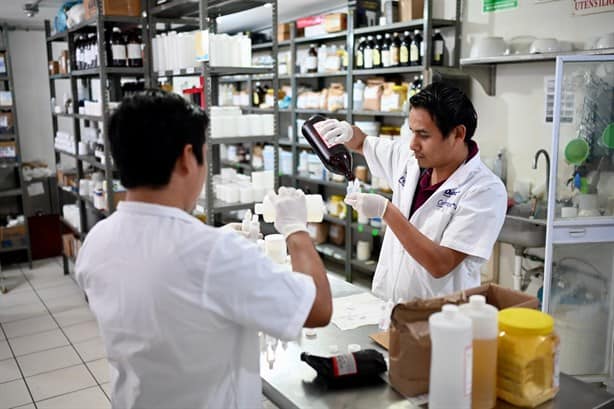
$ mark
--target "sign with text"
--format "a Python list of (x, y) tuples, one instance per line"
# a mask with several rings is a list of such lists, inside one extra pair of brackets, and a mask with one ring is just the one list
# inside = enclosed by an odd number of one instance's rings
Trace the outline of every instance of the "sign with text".
[(614, 12), (614, 0), (571, 0), (572, 9), (573, 15), (586, 15), (607, 12)]
[(482, 0), (482, 13), (494, 12), (498, 11), (518, 8), (518, 0)]

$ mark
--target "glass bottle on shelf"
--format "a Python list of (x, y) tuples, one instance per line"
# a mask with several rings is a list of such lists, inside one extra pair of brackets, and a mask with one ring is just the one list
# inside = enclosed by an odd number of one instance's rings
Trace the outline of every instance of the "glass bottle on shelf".
[(306, 72), (309, 73), (316, 73), (317, 71), (318, 62), (316, 45), (315, 44), (311, 44), (305, 61), (306, 67)]
[(364, 53), (364, 69), (369, 69), (373, 68), (374, 59), (373, 58), (373, 51), (374, 47), (373, 40), (373, 36), (368, 36), (365, 44)]
[(366, 41), (365, 37), (360, 37), (358, 44), (358, 46), (356, 52), (356, 69), (364, 69), (364, 52), (366, 45)]
[(412, 40), (411, 35), (409, 31), (405, 31), (404, 34), (403, 39), (400, 46), (399, 53), (399, 62), (401, 66), (410, 66), (409, 54), (410, 56), (410, 47)]
[(392, 65), (391, 62), (391, 37), (390, 33), (386, 33), (382, 44), (381, 54), (382, 64), (383, 67), (389, 67)]
[(72, 62), (72, 69), (75, 70), (80, 70), (81, 68), (81, 35), (77, 34), (74, 39), (73, 45), (73, 49), (70, 57)]
[(441, 66), (443, 65), (445, 45), (444, 39), (439, 29), (435, 29), (434, 34), (432, 40), (432, 57), (431, 64), (435, 66)]
[(410, 45), (410, 66), (417, 66), (422, 65), (422, 43), (423, 43), (421, 34), (419, 30), (415, 30), (413, 38)]
[(137, 31), (134, 30), (129, 32), (128, 36), (127, 47), (127, 58), (129, 67), (143, 67), (143, 62), (141, 48), (141, 42), (138, 35)]
[(373, 53), (373, 68), (381, 68), (382, 66), (382, 36), (379, 34), (377, 34), (374, 42)]
[(340, 45), (338, 52), (339, 55), (341, 60), (341, 66), (342, 70), (347, 70), (348, 68), (348, 54), (346, 50), (344, 45)]
[(110, 56), (111, 66), (120, 67), (125, 67), (127, 64), (127, 60), (126, 45), (119, 27), (114, 27), (110, 39)]
[(401, 45), (401, 40), (399, 35), (396, 31), (392, 37), (390, 44), (390, 65), (391, 67), (395, 67), (399, 65), (399, 53)]

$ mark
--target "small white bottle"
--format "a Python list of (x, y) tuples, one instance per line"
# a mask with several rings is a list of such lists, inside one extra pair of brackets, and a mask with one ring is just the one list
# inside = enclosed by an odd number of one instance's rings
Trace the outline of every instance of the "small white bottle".
[(473, 334), (472, 404), (472, 409), (490, 409), (496, 406), (496, 397), (497, 357), (498, 321), (498, 309), (486, 303), (486, 298), (481, 295), (472, 295), (468, 303), (458, 307), (461, 313), (472, 320)]
[[(305, 195), (307, 211), (307, 222), (318, 223), (322, 222), (325, 208), (322, 196), (318, 194)], [(275, 209), (272, 203), (271, 203), (266, 196), (263, 202), (255, 204), (255, 214), (262, 215), (265, 222), (270, 223), (275, 222)]]
[(472, 379), (472, 320), (461, 314), (457, 306), (448, 304), (443, 306), (442, 312), (433, 314), (429, 318), (429, 326), (431, 341), (431, 360), (429, 390), (429, 409), (470, 409), (471, 405)]

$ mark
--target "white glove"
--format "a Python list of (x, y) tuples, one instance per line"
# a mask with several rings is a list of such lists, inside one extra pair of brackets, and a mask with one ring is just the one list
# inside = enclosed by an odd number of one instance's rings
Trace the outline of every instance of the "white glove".
[(307, 212), (306, 199), (302, 190), (286, 187), (280, 187), (277, 195), (270, 191), (267, 197), (273, 205), (275, 209), (275, 220), (274, 225), (278, 232), (284, 235), (286, 239), (292, 234), (296, 232), (303, 231), (307, 232)]
[(355, 193), (351, 193), (345, 197), (345, 203), (353, 207), (361, 214), (369, 218), (382, 218), (384, 214), (389, 200), (379, 194)]
[(326, 142), (330, 145), (340, 144), (345, 143), (351, 140), (353, 136), (353, 128), (348, 122), (335, 119), (327, 119), (327, 120), (315, 123), (314, 127), (319, 134), (323, 137)]
[[(242, 230), (242, 223), (238, 222), (235, 222), (231, 223), (227, 223), (219, 228), (225, 231), (230, 231), (234, 232), (247, 239), (251, 238), (250, 237), (250, 233)], [(258, 233), (258, 239), (262, 239), (263, 237), (262, 233)]]

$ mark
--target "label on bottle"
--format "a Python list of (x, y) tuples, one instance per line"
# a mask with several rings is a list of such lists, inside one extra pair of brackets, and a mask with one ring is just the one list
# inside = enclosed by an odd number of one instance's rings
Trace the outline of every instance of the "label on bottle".
[(357, 68), (361, 69), (364, 68), (364, 64), (363, 53), (362, 51), (358, 51), (356, 55), (356, 64)]
[(401, 47), (400, 50), (399, 56), (399, 60), (401, 64), (407, 64), (409, 61), (409, 55), (408, 48), (406, 47)]
[(443, 60), (443, 51), (444, 45), (442, 41), (436, 41), (434, 44), (434, 61), (435, 61), (439, 62)]
[(309, 56), (305, 58), (305, 63), (307, 70), (316, 70), (317, 68), (317, 57), (313, 56)]
[(374, 49), (373, 52), (373, 66), (379, 66), (382, 64), (380, 51), (376, 49)]
[(411, 45), (410, 48), (410, 56), (409, 61), (413, 63), (417, 63), (419, 59), (419, 50), (417, 46), (413, 45)]
[(423, 41), (422, 43), (421, 41), (420, 50), (420, 56), (422, 56), (422, 58), (425, 54), (426, 43)]
[(388, 50), (383, 50), (382, 53), (382, 65), (385, 67), (390, 67), (391, 65), (391, 52)]
[(357, 365), (353, 354), (343, 354), (345, 355), (340, 355), (330, 358), (332, 359), (334, 375), (337, 377), (347, 375), (352, 375), (357, 374)]
[(140, 44), (139, 44), (132, 43), (127, 45), (127, 52), (128, 58), (132, 60), (135, 59), (140, 59), (142, 58), (141, 53), (141, 49)]
[(396, 47), (391, 47), (390, 52), (390, 60), (391, 66), (395, 66), (399, 64), (399, 49)]
[(367, 69), (373, 68), (374, 62), (373, 54), (373, 50), (371, 49), (365, 49), (364, 52), (364, 68)]
[(126, 47), (123, 45), (113, 45), (111, 46), (112, 58), (113, 60), (117, 60), (121, 61), (122, 60), (126, 60)]
[(348, 53), (344, 51), (342, 55), (342, 68), (347, 69), (348, 65)]
[(464, 366), (465, 370), (464, 379), (464, 393), (465, 397), (471, 396), (472, 388), (473, 352), (473, 348), (471, 343), (465, 347), (465, 354), (464, 352), (465, 357)]

